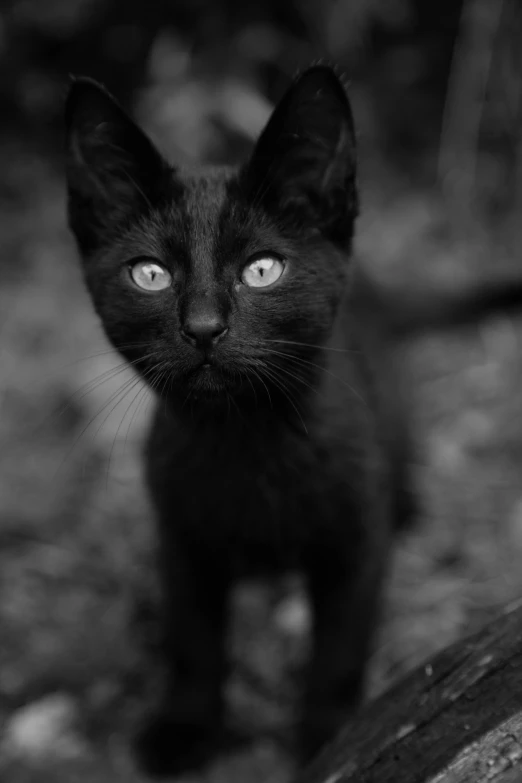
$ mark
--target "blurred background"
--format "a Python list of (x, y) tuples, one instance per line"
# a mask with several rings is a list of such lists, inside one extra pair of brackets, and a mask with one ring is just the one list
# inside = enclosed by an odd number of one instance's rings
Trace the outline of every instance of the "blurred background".
[[(246, 154), (295, 71), (319, 56), (335, 59), (347, 73), (359, 137), (362, 208), (356, 252), (391, 275), (455, 276), (520, 261), (522, 186), (522, 7), (512, 0), (223, 0), (0, 0), (0, 778), (7, 781), (141, 782), (128, 751), (128, 738), (154, 693), (155, 643), (152, 524), (141, 480), (139, 451), (152, 406), (148, 394), (108, 347), (83, 288), (76, 252), (65, 225), (61, 114), (69, 73), (90, 75), (104, 82), (169, 155), (178, 160), (235, 161)], [(375, 694), (426, 656), (476, 627), (522, 593), (522, 423), (520, 322), (497, 317), (452, 334), (428, 336), (408, 347), (401, 356), (419, 453), (414, 472), (421, 514), (418, 528), (399, 542), (371, 673), (370, 693)], [(306, 654), (308, 616), (299, 585), (291, 581), (273, 590), (248, 585), (237, 592), (231, 646), (235, 667), (228, 694), (232, 719), (252, 731), (252, 746), (214, 764), (190, 781), (287, 782), (292, 764), (286, 749), (296, 689), (295, 669)]]

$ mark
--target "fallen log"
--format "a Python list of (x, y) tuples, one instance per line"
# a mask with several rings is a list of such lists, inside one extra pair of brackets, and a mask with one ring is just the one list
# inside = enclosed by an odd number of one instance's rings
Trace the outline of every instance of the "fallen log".
[(522, 605), (506, 611), (483, 630), (452, 645), (412, 672), (379, 698), (368, 705), (344, 727), (338, 736), (298, 778), (294, 783), (487, 783), (522, 783)]

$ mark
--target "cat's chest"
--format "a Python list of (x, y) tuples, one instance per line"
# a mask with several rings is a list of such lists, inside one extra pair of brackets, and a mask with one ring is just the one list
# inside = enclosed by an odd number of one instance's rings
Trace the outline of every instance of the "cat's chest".
[(217, 514), (232, 513), (233, 509), (247, 506), (252, 514), (256, 503), (264, 506), (274, 501), (274, 514), (281, 505), (281, 496), (294, 494), (304, 481), (318, 475), (319, 463), (316, 442), (308, 437), (305, 432), (289, 432), (282, 428), (226, 427), (187, 428), (174, 423), (156, 422), (149, 451), (150, 477), (154, 485), (156, 477), (164, 488), (171, 487), (182, 506), (197, 508), (213, 507)]
[(361, 444), (353, 441), (346, 432), (311, 432), (267, 426), (264, 430), (253, 429), (199, 432), (199, 438), (174, 424), (157, 421), (149, 450), (148, 475), (153, 498), (167, 524), (203, 537), (206, 542), (221, 546), (224, 540), (266, 563), (269, 558), (265, 550), (288, 553), (297, 548), (319, 527), (338, 526), (341, 519), (348, 525), (352, 509), (358, 507), (363, 484), (365, 455), (361, 453)]

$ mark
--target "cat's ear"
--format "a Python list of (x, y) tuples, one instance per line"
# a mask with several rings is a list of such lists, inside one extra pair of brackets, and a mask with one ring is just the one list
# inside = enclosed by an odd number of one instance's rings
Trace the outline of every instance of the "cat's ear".
[(83, 251), (90, 252), (134, 217), (148, 210), (169, 173), (168, 166), (152, 143), (104, 88), (93, 80), (79, 77), (73, 81), (67, 98), (65, 111), (68, 199), (70, 225)]
[(253, 199), (278, 214), (283, 214), (317, 228), (333, 241), (344, 244), (350, 241), (357, 210), (355, 139), (351, 107), (344, 87), (334, 69), (326, 65), (314, 65), (298, 77), (277, 106), (259, 139), (245, 173), (247, 189)]

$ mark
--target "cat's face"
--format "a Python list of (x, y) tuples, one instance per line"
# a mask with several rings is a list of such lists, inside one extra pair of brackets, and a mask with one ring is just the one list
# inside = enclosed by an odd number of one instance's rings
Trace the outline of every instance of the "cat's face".
[(87, 284), (109, 339), (159, 394), (176, 399), (225, 399), (239, 394), (269, 396), (291, 386), (293, 395), (307, 389), (315, 374), (311, 360), (330, 335), (343, 290), (356, 209), (353, 132), (349, 106), (343, 89), (332, 70), (318, 66), (300, 77), (276, 109), (249, 162), (239, 170), (211, 169), (194, 174), (168, 166), (153, 145), (100, 87), (85, 79), (73, 84), (67, 106), (69, 217), (83, 258)]

